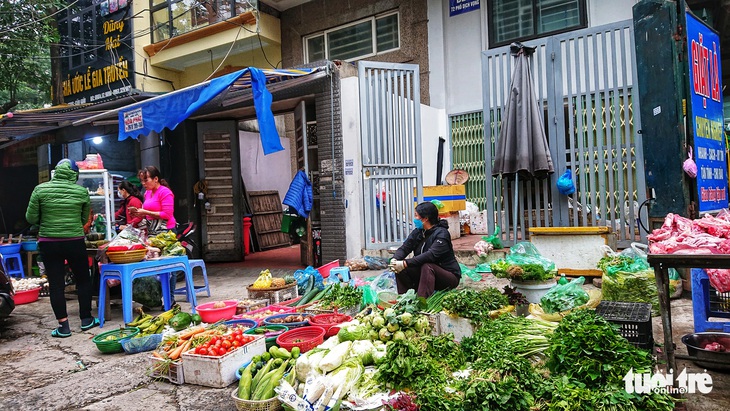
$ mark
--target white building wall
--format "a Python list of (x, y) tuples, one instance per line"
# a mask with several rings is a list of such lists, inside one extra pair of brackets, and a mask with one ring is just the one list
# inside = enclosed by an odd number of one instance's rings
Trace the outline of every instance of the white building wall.
[[(347, 257), (361, 256), (365, 246), (363, 218), (365, 214), (364, 209), (361, 146), (359, 91), (358, 76), (341, 79), (341, 118), (343, 143), (343, 156), (346, 168), (352, 160), (353, 172), (350, 176), (345, 173), (344, 180), (345, 193), (344, 198), (346, 207), (345, 214), (347, 224)], [(423, 185), (432, 185), (436, 184), (436, 168), (439, 137), (447, 135), (445, 110), (421, 105), (421, 127), (423, 174)], [(444, 145), (444, 162), (442, 176), (450, 170), (450, 146), (448, 140)]]
[[(436, 102), (443, 101), (446, 116), (481, 110), (483, 106), (481, 67), (481, 51), (488, 49), (487, 20), (487, 0), (482, 0), (481, 9), (450, 17), (448, 10), (449, 0), (428, 0), (429, 34), (429, 61), (431, 77), (430, 90), (432, 101)], [(588, 18), (588, 26), (593, 27), (632, 18), (632, 7), (638, 0), (587, 0)], [(443, 37), (437, 37), (440, 32)]]

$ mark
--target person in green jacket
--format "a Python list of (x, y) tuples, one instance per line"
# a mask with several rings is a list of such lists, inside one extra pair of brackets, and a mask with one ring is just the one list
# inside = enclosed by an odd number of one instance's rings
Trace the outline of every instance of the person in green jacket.
[(68, 262), (75, 279), (78, 296), (82, 332), (98, 325), (98, 320), (91, 313), (92, 287), (86, 250), (84, 227), (90, 211), (90, 199), (87, 189), (77, 184), (78, 176), (78, 168), (74, 160), (64, 159), (57, 164), (51, 181), (36, 186), (32, 193), (26, 213), (26, 219), (30, 224), (39, 224), (38, 243), (39, 254), (44, 262), (49, 285), (51, 306), (58, 321), (58, 327), (51, 332), (51, 336), (62, 338), (72, 336), (68, 319), (65, 296), (65, 262)]

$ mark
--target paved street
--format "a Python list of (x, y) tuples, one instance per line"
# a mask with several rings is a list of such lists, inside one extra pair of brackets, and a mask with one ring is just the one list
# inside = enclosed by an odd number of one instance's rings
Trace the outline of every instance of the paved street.
[[(4, 376), (4, 388), (0, 394), (0, 408), (11, 410), (140, 410), (148, 411), (167, 410), (235, 410), (233, 403), (229, 397), (234, 387), (214, 389), (190, 385), (178, 386), (151, 378), (148, 371), (149, 362), (147, 355), (101, 354), (91, 340), (93, 336), (122, 324), (120, 306), (112, 306), (112, 317), (103, 329), (95, 329), (85, 332), (79, 332), (78, 310), (76, 301), (68, 301), (69, 314), (74, 332), (72, 337), (65, 339), (50, 338), (50, 331), (55, 323), (47, 296), (37, 302), (17, 307), (11, 317), (0, 322), (0, 375)], [(246, 285), (252, 283), (262, 267), (252, 267), (250, 262), (245, 264), (208, 264), (208, 273), (213, 297), (200, 297), (200, 302), (246, 297)], [(687, 410), (730, 410), (729, 390), (730, 382), (727, 375), (713, 372), (714, 390), (708, 395), (696, 394), (688, 396)], [(691, 331), (691, 300), (683, 299), (673, 303), (677, 346), (684, 352), (679, 336)], [(654, 318), (654, 338), (661, 341), (661, 329), (659, 318)], [(477, 283), (467, 281), (469, 285), (503, 285), (498, 278)], [(274, 275), (292, 273), (293, 268), (277, 269), (269, 267)], [(356, 272), (359, 277), (368, 277), (378, 272)], [(691, 363), (689, 371), (701, 371)], [(190, 305), (182, 301), (181, 306), (187, 311)]]

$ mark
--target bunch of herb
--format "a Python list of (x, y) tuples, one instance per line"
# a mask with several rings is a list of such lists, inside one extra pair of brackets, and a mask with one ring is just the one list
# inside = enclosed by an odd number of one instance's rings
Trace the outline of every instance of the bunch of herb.
[(342, 285), (339, 282), (332, 285), (329, 292), (323, 296), (320, 302), (320, 306), (326, 309), (341, 308), (347, 309), (348, 308), (359, 308), (362, 302), (363, 292), (361, 288), (356, 287), (352, 287), (348, 285)]
[(507, 269), (512, 265), (504, 259), (499, 259), (491, 262), (489, 267), (491, 272), (496, 276), (500, 278), (506, 278)]
[(465, 411), (463, 404), (463, 398), (460, 392), (453, 390), (445, 390), (443, 386), (430, 386), (420, 389), (415, 401), (418, 403), (420, 411)]
[(464, 289), (447, 294), (442, 301), (442, 305), (443, 309), (454, 315), (478, 321), (483, 321), (489, 319), (489, 312), (500, 308), (508, 304), (507, 297), (501, 294), (496, 288), (490, 287), (482, 290)]
[(395, 340), (387, 343), (387, 352), (383, 360), (378, 366), (378, 370), (375, 377), (378, 382), (389, 388), (400, 390), (409, 387), (417, 392), (426, 387), (433, 386), (443, 386), (447, 379), (445, 368), (420, 348), (417, 344), (408, 340)]
[(419, 411), (419, 408), (417, 404), (413, 402), (413, 398), (411, 395), (401, 392), (396, 396), (383, 403), (385, 411)]
[(555, 274), (551, 271), (546, 270), (541, 264), (533, 263), (519, 265), (523, 269), (523, 273), (521, 277), (516, 279), (524, 281), (546, 281), (554, 278)]
[(578, 309), (565, 316), (555, 330), (550, 340), (547, 365), (552, 374), (566, 375), (569, 379), (584, 383), (588, 388), (603, 387), (612, 384), (620, 384), (628, 371), (633, 368), (635, 373), (651, 372), (653, 361), (649, 352), (636, 348), (617, 332), (617, 326), (610, 323), (590, 310)]
[(391, 308), (395, 311), (396, 315), (399, 315), (405, 313), (415, 314), (425, 308), (426, 308), (426, 300), (422, 298), (417, 296), (415, 290), (409, 289), (406, 293), (399, 295), (395, 304)]
[(535, 398), (531, 392), (527, 390), (521, 381), (509, 374), (505, 375), (495, 370), (477, 372), (471, 379), (464, 392), (464, 400), (463, 404), (464, 410), (516, 411), (527, 411), (531, 410), (535, 402)]
[(550, 336), (558, 324), (537, 319), (529, 319), (522, 317), (514, 317), (510, 315), (503, 315), (495, 319), (485, 322), (476, 331), (473, 336), (465, 338), (461, 341), (461, 346), (468, 361), (477, 362), (484, 358), (489, 359), (493, 352), (496, 352), (503, 347), (507, 348), (511, 356), (529, 357), (545, 352), (550, 346)]
[(585, 384), (571, 380), (565, 376), (552, 377), (549, 384), (551, 387), (548, 411), (581, 411), (585, 410), (606, 411), (637, 411), (641, 410), (664, 411), (670, 411), (674, 409), (674, 400), (670, 395), (654, 393), (641, 394), (633, 393), (628, 393), (623, 385), (611, 385), (604, 387), (588, 388)]
[(509, 286), (505, 286), (503, 289), (503, 294), (507, 297), (509, 305), (519, 306), (528, 305), (529, 301), (525, 297), (523, 294), (517, 291), (513, 288)]
[(433, 358), (437, 358), (452, 371), (460, 370), (465, 365), (466, 359), (460, 345), (454, 341), (454, 336), (451, 332), (447, 334), (441, 334), (437, 336), (425, 336), (420, 339), (425, 346), (424, 351)]
[(582, 282), (574, 280), (573, 282), (555, 287), (550, 290), (541, 298), (540, 303), (546, 313), (555, 313), (573, 309), (573, 308), (581, 306), (585, 304), (589, 301), (589, 295), (581, 286)]

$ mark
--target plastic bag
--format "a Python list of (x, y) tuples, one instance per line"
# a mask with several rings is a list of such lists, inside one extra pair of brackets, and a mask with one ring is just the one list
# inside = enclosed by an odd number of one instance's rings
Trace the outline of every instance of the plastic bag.
[[(366, 303), (377, 303), (378, 299), (377, 295), (381, 292), (389, 292), (397, 294), (397, 285), (394, 271), (387, 270), (375, 277), (368, 288), (369, 290), (368, 297)], [(374, 301), (369, 301), (370, 299), (374, 299)]]
[(519, 242), (510, 248), (510, 255), (509, 253), (504, 260), (513, 265), (540, 264), (546, 271), (551, 271), (555, 270), (555, 266), (554, 262), (547, 258), (543, 257), (532, 243), (528, 242)]
[(482, 276), (479, 272), (478, 273), (476, 267), (475, 269), (471, 269), (465, 265), (460, 263), (459, 262), (460, 269), (461, 267), (462, 279), (464, 275), (468, 276), (471, 280), (476, 281), (481, 281), (482, 277)]
[(561, 319), (574, 310), (587, 308), (594, 309), (596, 308), (602, 299), (602, 295), (600, 290), (595, 289), (588, 291), (589, 301), (583, 305), (572, 308), (574, 309), (553, 313), (546, 313), (540, 304), (529, 304), (529, 310), (530, 314), (535, 317), (546, 321), (557, 322), (561, 321)]
[(503, 248), (503, 245), (500, 238), (500, 234), (501, 230), (499, 226), (497, 226), (499, 225), (495, 226), (495, 232), (492, 234), (488, 236), (483, 236), (482, 239), (486, 242), (492, 245), (494, 249), (499, 249)]
[(582, 287), (586, 279), (581, 276), (565, 284), (560, 284), (553, 287), (541, 298), (540, 302), (542, 307), (546, 313), (554, 313), (569, 310), (587, 303), (589, 300), (589, 295)]
[(367, 264), (369, 270), (383, 270), (388, 268), (388, 260), (378, 257), (365, 256), (363, 259)]
[(297, 282), (298, 289), (300, 293), (304, 292), (310, 277), (314, 275), (314, 286), (320, 290), (324, 289), (324, 280), (320, 272), (311, 266), (309, 266), (304, 269), (299, 269), (294, 272), (293, 276)]
[(652, 315), (659, 315), (659, 303), (654, 269), (648, 268), (647, 269), (635, 272), (622, 271), (618, 271), (612, 274), (604, 274), (602, 277), (602, 291), (604, 299), (610, 301), (633, 302), (650, 303), (652, 306)]
[(444, 208), (444, 204), (439, 200), (437, 199), (433, 199), (435, 200), (431, 200), (431, 203), (435, 205), (436, 206), (438, 210), (440, 210)]
[(151, 276), (149, 277), (145, 277), (134, 279), (132, 286), (132, 299), (137, 302), (147, 307), (153, 308), (154, 307), (158, 307), (162, 305), (162, 289), (160, 281), (157, 280), (156, 276)]
[(693, 159), (693, 149), (690, 145), (688, 148), (688, 158), (684, 162), (682, 167), (685, 173), (691, 178), (696, 178), (697, 174), (697, 166)]
[(567, 169), (563, 175), (559, 177), (556, 183), (559, 192), (564, 195), (569, 195), (574, 193), (576, 188), (573, 182), (571, 169)]
[(645, 245), (638, 243), (632, 243), (631, 248), (628, 248), (619, 253), (614, 252), (610, 247), (604, 245), (604, 254), (607, 255), (599, 260), (598, 266), (605, 274), (614, 275), (618, 272), (640, 272), (649, 269), (650, 267), (646, 258), (646, 254), (643, 249)]

